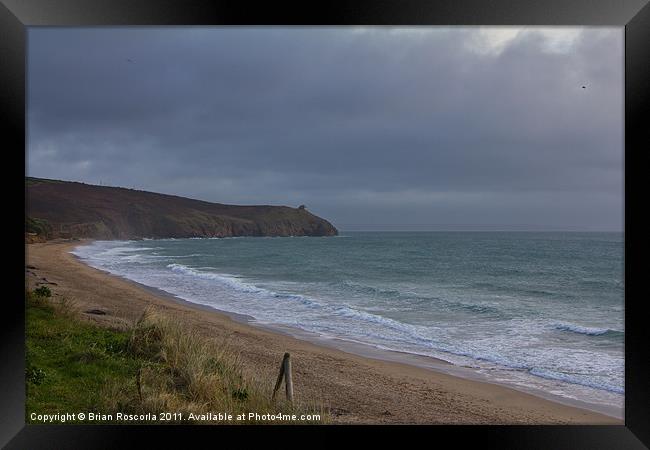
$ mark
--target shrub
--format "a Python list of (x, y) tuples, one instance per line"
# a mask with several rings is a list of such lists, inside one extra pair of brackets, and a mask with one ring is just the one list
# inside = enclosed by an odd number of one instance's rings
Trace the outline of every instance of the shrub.
[(26, 381), (30, 382), (36, 385), (41, 385), (44, 380), (46, 376), (45, 371), (37, 367), (30, 366), (26, 368), (25, 378), (26, 376)]
[(46, 286), (40, 286), (34, 290), (34, 294), (40, 297), (44, 297), (47, 298), (51, 297), (51, 290)]
[(52, 230), (52, 227), (46, 220), (27, 217), (25, 219), (25, 231), (28, 233), (34, 233), (40, 236), (44, 236), (46, 237), (50, 235)]

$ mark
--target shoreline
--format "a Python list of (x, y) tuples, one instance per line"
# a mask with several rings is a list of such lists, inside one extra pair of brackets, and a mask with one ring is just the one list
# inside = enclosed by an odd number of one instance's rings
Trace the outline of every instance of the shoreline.
[[(187, 301), (154, 287), (147, 286), (87, 265), (68, 251), (91, 241), (86, 240), (29, 244), (27, 248), (27, 262), (36, 267), (37, 276), (56, 283), (54, 291), (73, 298), (84, 306), (106, 308), (107, 314), (86, 318), (109, 325), (132, 320), (150, 304), (184, 318), (207, 334), (223, 336), (243, 354), (244, 365), (253, 367), (255, 372), (267, 372), (272, 380), (284, 348), (307, 363), (301, 368), (297, 362), (296, 385), (305, 388), (305, 396), (323, 402), (333, 411), (333, 423), (385, 423), (540, 424), (623, 424), (623, 419), (602, 411), (594, 411), (594, 405), (542, 393), (533, 393), (485, 379), (467, 369), (431, 357), (377, 348), (370, 345), (316, 335), (287, 327), (256, 323), (254, 318)], [(430, 406), (434, 410), (418, 410)]]
[(495, 381), (471, 368), (455, 365), (447, 361), (431, 356), (389, 349), (383, 349), (367, 343), (348, 340), (342, 338), (325, 336), (304, 330), (280, 324), (272, 324), (259, 322), (252, 316), (219, 309), (215, 307), (190, 301), (156, 287), (150, 286), (88, 265), (75, 255), (71, 254), (80, 263), (111, 276), (149, 291), (156, 295), (187, 306), (224, 315), (237, 322), (247, 325), (301, 340), (320, 346), (338, 350), (364, 358), (393, 362), (445, 373), (452, 376), (474, 381), (500, 386), (514, 390), (568, 406), (574, 407), (605, 415), (617, 419), (624, 420), (623, 411), (611, 406), (592, 403), (560, 396), (538, 389), (520, 387), (504, 382)]

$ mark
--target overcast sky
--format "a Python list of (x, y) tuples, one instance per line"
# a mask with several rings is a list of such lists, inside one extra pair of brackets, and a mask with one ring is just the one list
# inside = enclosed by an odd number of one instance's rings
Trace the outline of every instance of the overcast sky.
[(28, 175), (142, 189), (231, 204), (304, 205), (342, 229), (521, 229), (622, 230), (623, 222), (623, 28), (461, 28), (415, 27), (329, 28), (231, 27), (227, 28), (112, 28), (90, 29), (30, 28), (28, 60)]

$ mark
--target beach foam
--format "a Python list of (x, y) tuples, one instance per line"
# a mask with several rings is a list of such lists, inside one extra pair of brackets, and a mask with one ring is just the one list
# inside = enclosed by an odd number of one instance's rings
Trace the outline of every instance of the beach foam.
[(592, 336), (599, 336), (607, 334), (623, 336), (624, 332), (619, 330), (615, 330), (607, 328), (587, 327), (569, 323), (561, 323), (553, 325), (556, 330), (564, 331)]

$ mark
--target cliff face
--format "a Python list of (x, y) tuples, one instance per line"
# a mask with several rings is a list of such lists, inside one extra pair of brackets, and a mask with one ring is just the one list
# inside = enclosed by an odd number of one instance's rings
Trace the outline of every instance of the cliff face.
[(122, 188), (99, 186), (80, 183), (32, 178), (26, 178), (27, 211), (27, 229), (35, 223), (43, 225), (48, 238), (67, 237), (106, 239), (171, 238), (252, 236), (330, 236), (339, 234), (336, 228), (326, 220), (312, 214), (305, 209), (282, 206), (241, 206), (218, 204), (175, 196)]

